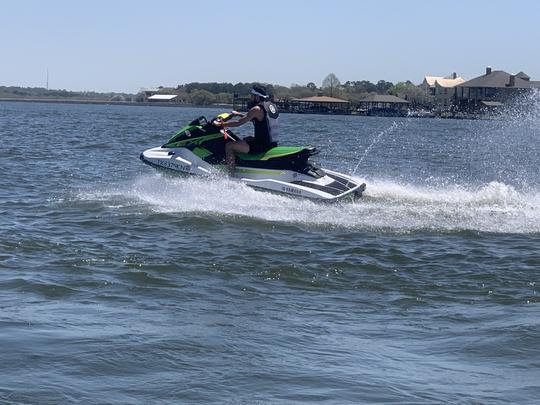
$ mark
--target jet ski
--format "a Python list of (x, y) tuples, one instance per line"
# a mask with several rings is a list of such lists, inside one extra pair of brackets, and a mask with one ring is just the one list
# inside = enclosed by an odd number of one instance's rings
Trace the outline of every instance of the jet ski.
[[(233, 178), (257, 189), (317, 200), (331, 202), (346, 199), (356, 199), (360, 197), (367, 186), (348, 176), (331, 170), (319, 168), (308, 159), (319, 152), (315, 147), (277, 146), (263, 153), (257, 154), (237, 154), (235, 174)], [(206, 176), (223, 175), (228, 171), (225, 162), (225, 143), (241, 140), (230, 130), (219, 127), (214, 124), (215, 120), (227, 121), (233, 117), (233, 113), (223, 113), (209, 121), (203, 116), (194, 120), (174, 134), (165, 145), (148, 149), (141, 153), (140, 158), (146, 164), (187, 174)]]

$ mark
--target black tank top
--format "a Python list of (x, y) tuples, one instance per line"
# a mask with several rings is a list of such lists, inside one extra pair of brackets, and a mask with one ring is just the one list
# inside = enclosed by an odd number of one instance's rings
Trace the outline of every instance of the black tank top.
[(264, 145), (277, 144), (279, 136), (279, 123), (278, 125), (279, 112), (275, 104), (269, 101), (265, 101), (257, 105), (263, 110), (264, 116), (263, 121), (258, 121), (257, 119), (253, 119), (255, 136), (255, 141), (257, 144)]

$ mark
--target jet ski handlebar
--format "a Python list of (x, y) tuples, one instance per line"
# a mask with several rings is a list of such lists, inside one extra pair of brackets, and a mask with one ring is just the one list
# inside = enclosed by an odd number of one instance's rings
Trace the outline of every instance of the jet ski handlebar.
[(199, 126), (203, 127), (209, 124), (213, 124), (215, 122), (220, 122), (218, 121), (226, 122), (236, 116), (242, 116), (242, 114), (236, 111), (232, 111), (230, 112), (222, 113), (218, 115), (210, 120), (206, 120), (208, 119), (204, 116), (201, 116), (192, 121), (191, 121), (189, 125), (194, 126)]

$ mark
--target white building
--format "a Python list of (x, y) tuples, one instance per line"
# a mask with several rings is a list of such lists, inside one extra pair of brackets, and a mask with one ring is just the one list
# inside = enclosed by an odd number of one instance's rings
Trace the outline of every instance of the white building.
[(177, 102), (178, 95), (157, 94), (156, 94), (147, 98), (148, 101), (153, 102)]
[(446, 77), (432, 76), (426, 76), (420, 86), (421, 89), (428, 95), (432, 96), (434, 101), (435, 105), (442, 109), (448, 109), (453, 103), (455, 96), (455, 87), (460, 84), (465, 82), (465, 78), (459, 77), (454, 73), (451, 75)]

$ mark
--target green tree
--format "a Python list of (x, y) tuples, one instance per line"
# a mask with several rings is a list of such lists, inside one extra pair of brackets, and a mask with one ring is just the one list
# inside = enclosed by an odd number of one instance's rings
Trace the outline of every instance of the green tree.
[(215, 103), (224, 104), (231, 104), (233, 100), (232, 99), (232, 95), (233, 94), (229, 93), (222, 92), (215, 95)]
[(306, 86), (295, 84), (291, 84), (290, 90), (290, 94), (292, 98), (303, 98), (313, 96), (317, 94), (316, 90), (314, 90), (311, 88)]
[(276, 99), (283, 99), (291, 97), (291, 89), (288, 87), (280, 85), (274, 85), (273, 88), (273, 94)]
[(376, 90), (378, 94), (387, 94), (389, 89), (393, 86), (393, 83), (392, 82), (388, 82), (384, 80), (379, 80), (375, 86), (376, 86)]
[(409, 80), (405, 82), (399, 82), (392, 86), (388, 91), (389, 94), (392, 94), (405, 99), (415, 104), (421, 105), (427, 107), (432, 106), (433, 102), (433, 97), (424, 93), (420, 87), (415, 85)]
[(190, 102), (195, 105), (209, 105), (214, 104), (216, 99), (214, 95), (208, 91), (206, 90), (193, 90), (190, 94)]

